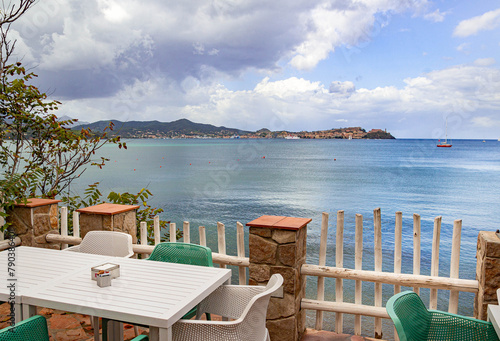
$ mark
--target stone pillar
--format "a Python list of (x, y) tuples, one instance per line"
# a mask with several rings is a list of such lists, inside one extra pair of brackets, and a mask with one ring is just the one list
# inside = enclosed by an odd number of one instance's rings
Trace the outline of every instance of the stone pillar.
[(498, 305), (496, 291), (500, 286), (500, 239), (495, 232), (485, 231), (480, 231), (478, 236), (477, 251), (476, 256), (477, 260), (476, 273), (476, 278), (479, 283), (479, 290), (475, 297), (474, 308), (474, 317), (479, 319), (486, 320), (487, 318), (487, 304), (493, 304)]
[(137, 234), (136, 211), (141, 206), (135, 205), (126, 205), (105, 203), (75, 210), (81, 214), (79, 220), (81, 237), (84, 238), (87, 232), (94, 230), (113, 231), (117, 231), (131, 234), (134, 244), (137, 243)]
[(307, 225), (312, 219), (277, 216), (263, 216), (248, 223), (249, 228), (249, 258), (250, 262), (249, 271), (249, 284), (265, 285), (271, 276), (276, 273), (281, 274), (284, 278), (283, 293), (282, 297), (272, 297), (269, 304), (266, 324), (272, 341), (296, 341), (300, 340), (305, 330), (305, 311), (301, 309), (301, 301), (305, 296), (306, 276), (300, 276), (300, 270), (306, 259), (306, 249)]
[(27, 200), (26, 204), (22, 203), (16, 204), (7, 217), (7, 222), (11, 223), (10, 230), (14, 232), (16, 236), (20, 237), (22, 246), (30, 246), (54, 249), (60, 249), (60, 245), (47, 243), (45, 237), (48, 233), (59, 233), (58, 214), (58, 204), (62, 200), (33, 198)]

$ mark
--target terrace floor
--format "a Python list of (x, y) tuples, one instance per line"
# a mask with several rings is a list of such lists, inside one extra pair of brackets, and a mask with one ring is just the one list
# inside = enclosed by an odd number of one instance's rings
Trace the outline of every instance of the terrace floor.
[[(91, 326), (89, 316), (73, 313), (68, 313), (56, 310), (44, 308), (39, 308), (38, 314), (45, 316), (48, 322), (50, 340), (59, 341), (93, 341), (93, 330)], [(319, 331), (308, 329), (301, 341), (354, 341), (375, 340), (370, 338), (365, 338), (358, 336), (353, 336), (346, 334), (338, 334), (326, 331)], [(9, 326), (9, 320), (10, 306), (8, 303), (0, 304), (0, 329)], [(125, 324), (124, 336), (124, 340), (130, 340), (135, 337), (134, 330), (132, 325)], [(139, 333), (147, 333), (147, 329), (139, 328)]]

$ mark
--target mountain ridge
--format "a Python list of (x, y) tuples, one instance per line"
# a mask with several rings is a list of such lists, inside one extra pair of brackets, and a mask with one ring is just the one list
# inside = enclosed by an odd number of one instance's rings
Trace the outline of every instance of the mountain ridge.
[(232, 137), (235, 138), (242, 136), (248, 138), (287, 138), (290, 136), (307, 139), (394, 139), (394, 137), (389, 133), (380, 129), (373, 129), (368, 132), (360, 127), (338, 128), (333, 128), (329, 130), (315, 131), (310, 132), (304, 131), (299, 132), (281, 131), (271, 131), (265, 127), (254, 132), (233, 128), (228, 128), (224, 126), (215, 126), (210, 124), (196, 123), (184, 118), (175, 121), (167, 122), (161, 122), (157, 120), (147, 121), (128, 121), (124, 122), (117, 120), (104, 120), (91, 123), (87, 123), (72, 127), (70, 129), (89, 129), (95, 132), (101, 132), (112, 122), (115, 128), (109, 132), (109, 136), (119, 136), (123, 138), (188, 138), (203, 137), (226, 138)]

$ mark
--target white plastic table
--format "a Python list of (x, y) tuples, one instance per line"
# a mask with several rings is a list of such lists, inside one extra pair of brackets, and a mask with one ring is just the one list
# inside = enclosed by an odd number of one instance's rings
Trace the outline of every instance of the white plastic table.
[(231, 273), (229, 269), (206, 267), (115, 257), (107, 257), (106, 262), (120, 265), (120, 277), (112, 280), (112, 286), (101, 288), (90, 277), (91, 267), (101, 264), (90, 258), (87, 264), (76, 271), (67, 273), (30, 289), (22, 295), (23, 316), (30, 316), (35, 314), (34, 307), (39, 306), (66, 311), (102, 317), (109, 319), (150, 326), (150, 334), (149, 339), (153, 341), (163, 340), (172, 340), (171, 326), (194, 307), (219, 286), (230, 281)]
[(16, 323), (22, 321), (21, 306), (21, 296), (30, 289), (59, 277), (63, 274), (73, 272), (78, 269), (87, 266), (89, 262), (96, 263), (105, 262), (110, 256), (92, 255), (87, 255), (71, 252), (66, 252), (62, 253), (58, 250), (22, 246), (15, 248), (14, 255), (9, 258), (9, 250), (0, 251), (0, 280), (2, 284), (0, 287), (0, 301), (8, 302), (12, 292), (12, 299), (15, 303), (15, 315)]

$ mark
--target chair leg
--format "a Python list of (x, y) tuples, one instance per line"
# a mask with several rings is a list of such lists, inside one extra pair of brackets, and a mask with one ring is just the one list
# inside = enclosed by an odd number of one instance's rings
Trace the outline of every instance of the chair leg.
[(139, 331), (138, 326), (134, 325), (134, 332), (136, 338), (139, 334)]

